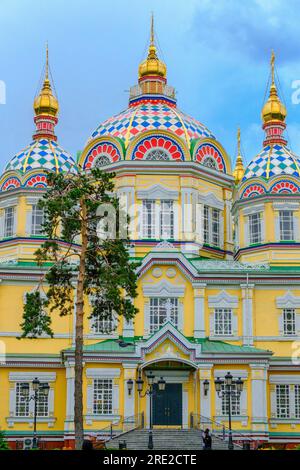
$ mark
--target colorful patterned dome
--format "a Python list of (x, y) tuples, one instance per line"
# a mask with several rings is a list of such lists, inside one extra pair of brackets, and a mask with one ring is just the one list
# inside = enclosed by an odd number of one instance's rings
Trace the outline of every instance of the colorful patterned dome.
[(149, 101), (149, 102), (130, 107), (121, 113), (110, 118), (102, 123), (93, 133), (89, 140), (104, 136), (112, 136), (121, 139), (127, 146), (131, 140), (137, 137), (137, 135), (150, 130), (158, 131), (163, 130), (174, 133), (179, 137), (184, 140), (189, 148), (191, 139), (208, 138), (216, 139), (208, 128), (195, 119), (187, 115), (178, 109), (163, 103), (156, 103)]
[(278, 144), (266, 146), (250, 163), (247, 167), (244, 174), (243, 181), (247, 180), (253, 177), (260, 177), (267, 180), (278, 175), (287, 175), (299, 177), (300, 175), (300, 159), (285, 146)]
[(72, 157), (57, 144), (54, 140), (42, 138), (41, 139), (33, 141), (30, 145), (20, 152), (15, 155), (6, 166), (5, 171), (17, 170), (23, 173), (37, 169), (43, 169), (48, 171), (61, 172), (68, 172), (76, 170), (76, 164)]

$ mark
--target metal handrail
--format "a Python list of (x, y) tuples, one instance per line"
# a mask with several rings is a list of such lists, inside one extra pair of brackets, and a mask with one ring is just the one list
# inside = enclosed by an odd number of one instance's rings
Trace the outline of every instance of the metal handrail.
[(143, 412), (138, 414), (127, 417), (121, 417), (98, 431), (97, 432), (97, 440), (107, 441), (122, 434), (144, 426), (144, 416)]
[[(226, 439), (226, 430), (229, 434), (229, 427), (219, 421), (213, 420), (209, 418), (196, 413), (191, 413), (191, 426), (192, 428), (204, 430), (202, 425), (210, 424), (211, 432), (214, 436), (219, 438), (225, 441)], [(233, 428), (232, 431), (233, 439), (241, 438), (237, 440), (247, 441), (252, 443), (255, 449), (257, 445), (257, 441), (250, 436), (236, 431)], [(222, 429), (214, 429), (217, 427)]]

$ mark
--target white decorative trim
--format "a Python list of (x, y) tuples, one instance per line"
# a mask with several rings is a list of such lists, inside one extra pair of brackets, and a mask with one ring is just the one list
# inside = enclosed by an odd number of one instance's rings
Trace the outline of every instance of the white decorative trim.
[(34, 205), (38, 204), (38, 203), (42, 198), (39, 196), (27, 196), (26, 199), (26, 204), (30, 205)]
[(137, 199), (146, 200), (146, 199), (155, 200), (177, 200), (179, 197), (179, 193), (178, 191), (167, 188), (159, 184), (156, 184), (145, 190), (138, 190), (136, 193)]
[(86, 377), (89, 378), (102, 378), (100, 377), (107, 378), (113, 378), (120, 377), (121, 372), (121, 368), (87, 368), (86, 371)]
[(299, 374), (291, 375), (273, 375), (273, 374), (269, 376), (269, 383), (272, 384), (286, 384), (291, 385), (296, 384), (300, 384), (300, 376)]
[(238, 307), (238, 297), (229, 295), (225, 290), (224, 290), (217, 295), (208, 297), (208, 304), (209, 308), (231, 308), (233, 309)]
[(0, 209), (4, 209), (10, 207), (17, 206), (18, 204), (18, 197), (9, 197), (11, 198), (4, 199), (1, 201), (0, 202)]
[(234, 379), (240, 378), (245, 379), (249, 378), (248, 377), (248, 371), (243, 369), (239, 370), (235, 369), (234, 370), (230, 370), (230, 367), (226, 369), (218, 369), (214, 370), (214, 378), (220, 377), (218, 378), (224, 378), (228, 371), (230, 372)]
[(283, 210), (287, 210), (294, 211), (299, 210), (299, 206), (300, 206), (299, 202), (283, 201), (285, 202), (279, 201), (281, 202), (273, 202), (273, 209), (277, 211)]
[(300, 296), (297, 296), (293, 295), (291, 291), (287, 291), (283, 296), (279, 297), (276, 298), (276, 304), (277, 308), (283, 309), (286, 308), (300, 308)]
[(245, 207), (243, 210), (243, 214), (246, 216), (251, 215), (255, 213), (262, 212), (264, 212), (265, 209), (264, 204), (251, 204), (251, 206), (249, 207)]
[(217, 198), (215, 194), (210, 192), (209, 194), (203, 195), (199, 193), (198, 198), (198, 202), (216, 209), (223, 210), (224, 208), (224, 201)]
[(183, 297), (185, 292), (185, 285), (175, 285), (170, 283), (164, 279), (158, 283), (153, 285), (154, 284), (143, 284), (142, 289), (143, 289), (143, 293), (145, 297)]
[(22, 381), (26, 382), (26, 381), (30, 382), (36, 378), (37, 377), (40, 381), (45, 382), (54, 382), (56, 379), (56, 372), (43, 372), (38, 371), (34, 372), (10, 372), (9, 375), (9, 381), (12, 382), (22, 382)]

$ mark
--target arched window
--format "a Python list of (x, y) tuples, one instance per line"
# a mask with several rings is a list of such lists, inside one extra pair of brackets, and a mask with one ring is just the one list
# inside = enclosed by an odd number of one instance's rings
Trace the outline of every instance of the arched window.
[(201, 163), (205, 166), (209, 168), (211, 168), (217, 170), (217, 164), (214, 158), (210, 157), (208, 157)]
[(96, 160), (94, 166), (94, 167), (98, 168), (109, 164), (111, 163), (110, 159), (107, 155), (103, 154), (98, 156)]

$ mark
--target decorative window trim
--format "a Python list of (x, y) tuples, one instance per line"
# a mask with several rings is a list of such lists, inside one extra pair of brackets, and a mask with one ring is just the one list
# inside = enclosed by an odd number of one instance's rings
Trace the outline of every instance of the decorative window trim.
[(120, 377), (121, 373), (121, 369), (119, 368), (87, 368), (86, 371), (86, 377), (89, 378), (116, 378)]
[(279, 297), (276, 298), (276, 304), (277, 308), (281, 309), (288, 308), (296, 308), (294, 309), (300, 308), (300, 296), (295, 296), (291, 291), (287, 291), (283, 296)]
[(214, 193), (209, 193), (205, 195), (202, 195), (198, 193), (198, 202), (216, 209), (223, 210), (224, 210), (224, 201), (218, 199)]
[(218, 294), (214, 296), (209, 296), (208, 299), (208, 304), (209, 308), (229, 308), (234, 309), (238, 308), (238, 298), (237, 296), (233, 296), (229, 294), (225, 291), (223, 290)]
[[(121, 368), (88, 368), (86, 371), (87, 383), (88, 381), (87, 390), (87, 413), (85, 416), (86, 424), (91, 425), (93, 424), (93, 421), (108, 421), (120, 418), (119, 412), (120, 402), (119, 403), (120, 395), (120, 384), (119, 386), (121, 372)], [(93, 414), (93, 405), (94, 383), (94, 379), (112, 379), (113, 383), (112, 388), (112, 414)]]
[(159, 184), (156, 184), (145, 190), (140, 190), (136, 191), (137, 199), (142, 199), (142, 200), (146, 199), (155, 200), (178, 200), (179, 198), (179, 191), (173, 190), (165, 187)]
[(273, 205), (273, 209), (276, 211), (286, 210), (295, 211), (299, 210), (300, 206), (300, 203), (298, 202), (294, 202), (287, 201), (283, 202), (274, 202)]
[[(27, 382), (31, 383), (36, 377), (42, 382), (51, 383), (53, 384), (56, 380), (56, 372), (43, 372), (37, 371), (35, 372), (10, 372), (9, 375), (10, 388), (9, 392), (10, 396), (9, 401), (9, 415), (6, 419), (8, 427), (13, 427), (15, 423), (28, 423), (30, 427), (33, 425), (33, 408), (32, 410), (33, 402), (30, 403), (30, 411), (29, 416), (25, 417), (15, 416), (16, 398), (15, 383), (20, 382)], [(53, 427), (56, 420), (54, 416), (54, 391), (53, 386), (50, 386), (48, 401), (49, 416), (41, 417), (37, 417), (37, 422), (42, 423), (48, 423), (49, 428)]]
[(243, 214), (246, 216), (251, 215), (255, 213), (262, 212), (264, 212), (264, 208), (265, 210), (264, 204), (251, 205), (251, 207), (247, 207), (243, 209)]
[(143, 290), (143, 295), (146, 297), (183, 297), (185, 292), (185, 285), (176, 285), (172, 284), (165, 280), (163, 280), (158, 283), (153, 285), (154, 284), (143, 284), (142, 288)]
[(0, 209), (4, 209), (10, 207), (17, 206), (18, 204), (18, 197), (13, 197), (0, 201)]
[(290, 385), (296, 385), (300, 384), (300, 376), (295, 374), (296, 375), (275, 375), (271, 374), (269, 378), (269, 383), (272, 384), (279, 385), (283, 384)]
[(26, 199), (26, 204), (31, 206), (33, 205), (37, 205), (42, 198), (39, 196), (27, 196)]

